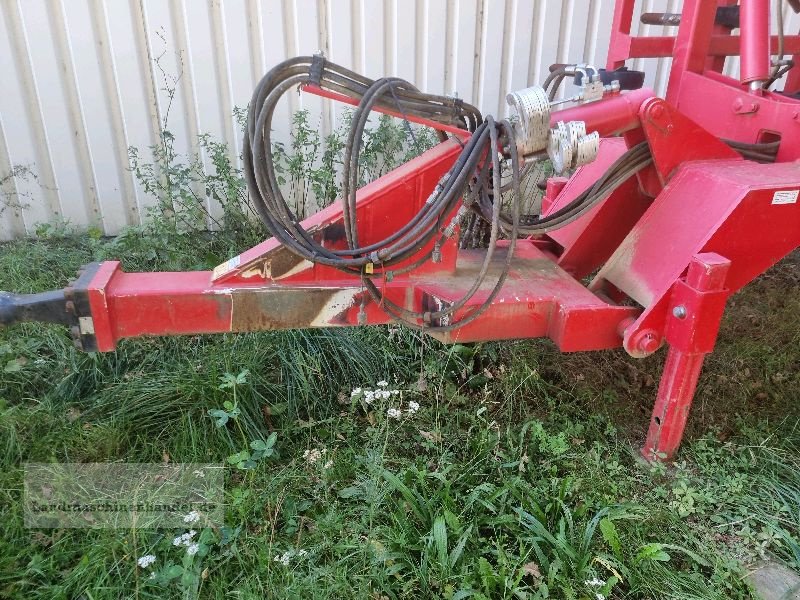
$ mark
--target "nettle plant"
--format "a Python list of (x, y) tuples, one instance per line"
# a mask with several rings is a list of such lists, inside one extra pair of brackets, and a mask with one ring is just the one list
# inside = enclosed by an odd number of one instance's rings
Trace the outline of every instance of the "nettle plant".
[[(207, 268), (263, 240), (265, 231), (249, 198), (238, 154), (234, 155), (228, 145), (205, 134), (199, 136), (192, 151), (185, 154), (178, 151), (175, 136), (165, 123), (158, 143), (143, 151), (135, 147), (128, 148), (130, 167), (139, 186), (152, 200), (143, 225), (128, 228), (105, 249), (108, 254), (143, 256), (148, 268), (173, 269)], [(294, 113), (288, 142), (275, 142), (273, 151), (276, 175), (284, 194), (298, 218), (304, 218), (335, 201), (341, 189), (341, 169), (351, 112), (344, 112), (332, 133), (323, 137), (307, 109)], [(371, 181), (435, 145), (437, 136), (430, 130), (382, 115), (373, 118), (371, 127), (365, 130), (362, 147), (360, 185)], [(198, 256), (197, 236), (205, 238), (204, 252)], [(237, 109), (234, 115), (243, 126), (244, 111)]]
[(250, 371), (246, 369), (237, 374), (226, 373), (221, 377), (220, 390), (231, 390), (232, 400), (223, 401), (223, 409), (212, 409), (208, 411), (208, 415), (215, 419), (215, 425), (219, 428), (223, 428), (232, 422), (236, 425), (241, 441), (245, 447), (240, 451), (228, 456), (226, 462), (243, 471), (253, 469), (264, 459), (277, 457), (275, 446), (277, 439), (277, 433), (273, 432), (265, 439), (249, 440), (239, 419), (241, 412), (237, 399), (237, 389), (241, 386), (246, 384)]

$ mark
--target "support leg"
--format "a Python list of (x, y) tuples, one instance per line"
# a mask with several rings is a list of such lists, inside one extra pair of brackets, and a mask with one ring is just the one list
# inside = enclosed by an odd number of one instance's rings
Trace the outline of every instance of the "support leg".
[(725, 278), (731, 262), (717, 254), (705, 253), (696, 255), (690, 265), (685, 279), (675, 283), (667, 317), (666, 338), (670, 346), (663, 372), (645, 444), (642, 453), (647, 460), (671, 460), (680, 444), (705, 356), (713, 350), (728, 293), (724, 286)]
[(705, 354), (688, 354), (670, 347), (662, 375), (643, 453), (648, 460), (671, 460), (680, 444), (705, 356)]

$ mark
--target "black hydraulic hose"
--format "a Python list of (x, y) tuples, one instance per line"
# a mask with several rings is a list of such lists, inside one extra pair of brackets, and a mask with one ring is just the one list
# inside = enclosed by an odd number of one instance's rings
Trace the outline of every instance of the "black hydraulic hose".
[(473, 107), (450, 98), (423, 94), (407, 82), (395, 78), (373, 82), (326, 61), (318, 81), (312, 81), (311, 74), (314, 58), (302, 57), (288, 61), (271, 70), (258, 85), (251, 101), (244, 152), (245, 175), (257, 212), (275, 237), (292, 251), (308, 259), (351, 272), (357, 272), (374, 261), (376, 252), (380, 249), (381, 267), (388, 267), (408, 258), (436, 234), (435, 223), (441, 219), (441, 214), (459, 198), (456, 190), (447, 189), (423, 209), (417, 217), (389, 237), (366, 247), (358, 247), (355, 229), (355, 188), (358, 182), (358, 158), (344, 170), (345, 187), (349, 190), (342, 200), (347, 203), (344, 213), (349, 248), (343, 251), (326, 248), (305, 231), (281, 194), (274, 171), (271, 151), (270, 124), (278, 100), (292, 86), (309, 82), (329, 88), (333, 79), (338, 92), (346, 92), (348, 96), (362, 98), (354, 116), (354, 122), (348, 142), (348, 157), (357, 157), (368, 113), (375, 106), (388, 107), (406, 114), (419, 114), (428, 119), (448, 124), (456, 123), (469, 127), (479, 121), (480, 113)]
[[(285, 62), (269, 71), (257, 86), (250, 104), (243, 154), (245, 178), (258, 215), (278, 241), (303, 259), (360, 275), (369, 296), (391, 316), (415, 328), (447, 331), (461, 327), (484, 312), (499, 292), (508, 274), (519, 235), (541, 235), (577, 220), (653, 160), (646, 142), (630, 148), (590, 187), (556, 212), (521, 222), (521, 172), (511, 125), (507, 121), (495, 122), (490, 116), (484, 121), (477, 108), (453, 98), (425, 94), (400, 78), (385, 78), (375, 81), (317, 57), (299, 57)], [(283, 196), (277, 180), (272, 156), (271, 123), (278, 102), (291, 87), (310, 83), (357, 100), (345, 146), (341, 203), (347, 248), (328, 248), (306, 230)], [(414, 216), (382, 240), (359, 245), (356, 192), (360, 178), (359, 168), (361, 148), (370, 113), (377, 108), (390, 110), (404, 116), (415, 116), (444, 125), (455, 125), (471, 132), (455, 162)], [(454, 234), (457, 222), (470, 211), (484, 220), (489, 239), (484, 259), (470, 288), (459, 299), (437, 311), (424, 312), (409, 310), (386, 297), (376, 281), (412, 271), (438, 255), (439, 248)], [(501, 232), (509, 238), (505, 263), (489, 296), (478, 306), (456, 320), (456, 316), (484, 285), (496, 253)], [(752, 161), (774, 162), (780, 143), (750, 144), (725, 140), (733, 149)], [(508, 147), (513, 170), (510, 185), (502, 186), (498, 147)], [(563, 69), (550, 73), (545, 87), (554, 95), (566, 74)], [(510, 216), (501, 211), (502, 195), (510, 187), (513, 193)]]

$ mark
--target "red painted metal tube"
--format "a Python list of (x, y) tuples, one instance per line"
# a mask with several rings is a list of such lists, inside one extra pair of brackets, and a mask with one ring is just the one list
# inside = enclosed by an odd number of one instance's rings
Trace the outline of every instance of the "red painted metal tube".
[(770, 42), (769, 29), (770, 25), (768, 0), (742, 0), (741, 5), (741, 75), (740, 80), (743, 85), (755, 81), (764, 81), (769, 79), (770, 63), (769, 46)]
[[(676, 36), (656, 36), (640, 37), (621, 35), (618, 44), (618, 55), (625, 58), (621, 60), (612, 60), (611, 65), (622, 66), (626, 59), (637, 58), (657, 58), (674, 56)], [(708, 55), (716, 57), (735, 56), (740, 54), (742, 40), (740, 36), (716, 35), (711, 38)], [(794, 35), (786, 35), (784, 44), (786, 55), (800, 52), (800, 36)], [(769, 41), (770, 52), (773, 54), (777, 53), (778, 45), (778, 36), (772, 36)]]
[(691, 405), (705, 357), (703, 353), (686, 353), (670, 347), (662, 375), (656, 402), (642, 454), (648, 460), (671, 460), (680, 445)]
[[(652, 90), (644, 88), (611, 99), (586, 104), (554, 113), (550, 121), (554, 125), (559, 121), (581, 120), (586, 122), (587, 131), (598, 131), (603, 137), (616, 135), (635, 128), (639, 126), (638, 112), (642, 102), (655, 95)], [(381, 107), (375, 107), (376, 111), (452, 133), (463, 137), (470, 135), (467, 131), (454, 127), (445, 125), (410, 115), (406, 117), (397, 112)], [(344, 95), (329, 91), (313, 85), (305, 85), (302, 90), (313, 94), (357, 106), (357, 101)]]
[[(431, 127), (438, 130), (445, 131), (463, 138), (469, 136), (470, 132), (458, 127), (447, 125), (434, 121), (411, 115), (404, 114), (398, 111), (391, 110), (381, 106), (374, 106), (374, 111), (398, 118), (404, 119), (411, 122)], [(350, 97), (333, 91), (328, 90), (312, 84), (307, 84), (302, 86), (302, 91), (337, 101), (354, 106), (359, 106), (359, 100)]]
[(598, 131), (601, 137), (609, 137), (640, 127), (639, 110), (644, 101), (654, 96), (654, 91), (644, 88), (612, 98), (596, 102), (592, 102), (552, 113), (551, 118), (551, 126), (560, 121), (566, 122), (575, 120), (585, 122), (587, 131), (593, 132)]

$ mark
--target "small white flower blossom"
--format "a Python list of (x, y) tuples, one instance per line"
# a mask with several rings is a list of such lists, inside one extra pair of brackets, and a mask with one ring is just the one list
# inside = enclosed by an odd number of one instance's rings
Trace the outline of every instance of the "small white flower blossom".
[(606, 582), (600, 579), (595, 577), (593, 579), (585, 581), (585, 584), (589, 586), (598, 587), (604, 586)]
[(362, 388), (356, 388), (351, 391), (351, 398), (353, 398), (362, 394)]
[(189, 546), (192, 542), (193, 537), (197, 534), (195, 530), (191, 530), (183, 534), (174, 538), (172, 542), (173, 546)]
[(152, 564), (156, 561), (156, 556), (151, 554), (145, 555), (137, 559), (137, 564), (142, 568), (146, 568)]
[(200, 520), (200, 516), (198, 512), (194, 510), (191, 511), (191, 512), (184, 516), (184, 519), (183, 519), (185, 523), (195, 523)]
[(375, 397), (375, 392), (371, 390), (366, 390), (364, 394), (364, 400), (366, 404), (370, 404), (374, 401)]
[(388, 382), (384, 380), (380, 381), (376, 384), (376, 386), (384, 388), (389, 386)]
[(418, 402), (414, 401), (409, 401), (407, 410), (408, 414), (413, 414), (417, 412), (420, 408), (420, 404)]
[(199, 550), (199, 544), (197, 543), (191, 543), (187, 548), (187, 553), (190, 557), (191, 556), (195, 555)]
[(333, 461), (332, 460), (328, 460), (324, 465), (325, 470), (326, 469), (330, 469), (333, 465)]
[(399, 419), (400, 418), (402, 413), (399, 409), (395, 408), (389, 408), (386, 413), (389, 418)]
[(400, 390), (394, 389), (396, 390), (391, 390), (391, 394), (393, 395), (397, 395), (400, 394)]
[(302, 557), (307, 555), (309, 551), (302, 549), (297, 551), (293, 550), (288, 550), (281, 555), (279, 554), (274, 557), (274, 562), (280, 562), (284, 566), (288, 566), (294, 557)]
[(309, 465), (315, 464), (322, 456), (325, 451), (325, 449), (320, 450), (315, 448), (310, 450), (305, 450), (302, 457), (306, 460)]
[(197, 469), (193, 471), (193, 473), (196, 477), (203, 478), (205, 477), (205, 472), (199, 469)]

